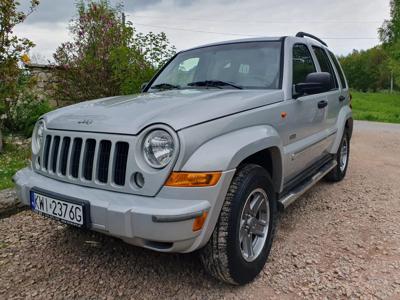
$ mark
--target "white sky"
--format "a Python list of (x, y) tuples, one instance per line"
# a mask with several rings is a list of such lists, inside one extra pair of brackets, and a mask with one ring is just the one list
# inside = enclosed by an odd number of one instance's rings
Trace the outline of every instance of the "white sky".
[[(124, 3), (127, 19), (133, 22), (137, 30), (144, 33), (150, 31), (157, 32), (164, 31), (172, 43), (180, 50), (211, 42), (254, 36), (271, 36), (294, 35), (299, 31), (309, 32), (325, 40), (333, 51), (337, 54), (346, 54), (355, 49), (367, 49), (378, 44), (377, 30), (384, 20), (389, 17), (389, 0), (289, 0), (283, 1), (259, 0), (125, 0)], [(18, 35), (28, 37), (38, 45), (32, 50), (31, 54), (39, 54), (49, 60), (59, 44), (70, 39), (68, 31), (68, 22), (75, 14), (75, 0), (41, 0), (40, 6), (24, 23), (15, 28)], [(22, 0), (22, 7), (26, 6), (27, 0)], [(112, 0), (113, 4), (118, 0)]]

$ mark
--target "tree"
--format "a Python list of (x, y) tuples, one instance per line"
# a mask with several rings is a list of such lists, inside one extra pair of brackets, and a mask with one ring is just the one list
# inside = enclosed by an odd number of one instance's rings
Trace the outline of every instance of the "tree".
[(18, 88), (20, 84), (19, 80), (21, 73), (18, 63), (22, 56), (27, 53), (35, 45), (29, 39), (17, 37), (13, 32), (16, 25), (21, 23), (26, 19), (28, 15), (32, 13), (39, 4), (39, 0), (30, 0), (30, 9), (26, 12), (18, 11), (19, 2), (14, 0), (1, 0), (0, 3), (0, 151), (2, 150), (1, 135), (4, 120), (7, 118), (9, 112), (10, 102), (17, 98), (18, 94)]
[(391, 19), (389, 20), (385, 20), (382, 26), (378, 30), (379, 36), (381, 40), (384, 44), (393, 44), (400, 40), (400, 0), (391, 0), (390, 2), (391, 10), (391, 14), (390, 12)]
[(379, 36), (385, 48), (388, 52), (390, 56), (389, 64), (390, 68), (390, 71), (396, 82), (400, 82), (400, 0), (391, 0), (390, 4), (391, 8), (391, 14), (390, 12), (391, 20), (385, 20), (381, 28), (378, 29)]
[(345, 72), (348, 81), (351, 88), (365, 92), (370, 90), (373, 91), (381, 90), (389, 88), (390, 80), (389, 55), (382, 46), (378, 46), (364, 51), (353, 50), (352, 53), (344, 57), (340, 57), (340, 61)]
[[(131, 94), (139, 91), (142, 83), (149, 80), (152, 76), (158, 63), (167, 56), (172, 55), (172, 52), (167, 52), (171, 47), (165, 35), (155, 35), (159, 39), (155, 41), (147, 36), (137, 35), (131, 22), (125, 22), (122, 13), (122, 6), (112, 7), (107, 0), (97, 1), (80, 1), (77, 5), (78, 15), (70, 22), (70, 31), (73, 37), (73, 41), (64, 43), (59, 47), (54, 55), (55, 61), (60, 68), (56, 71), (60, 81), (56, 94), (61, 100), (79, 101), (123, 94)], [(147, 52), (145, 46), (149, 45), (149, 41), (156, 45)]]

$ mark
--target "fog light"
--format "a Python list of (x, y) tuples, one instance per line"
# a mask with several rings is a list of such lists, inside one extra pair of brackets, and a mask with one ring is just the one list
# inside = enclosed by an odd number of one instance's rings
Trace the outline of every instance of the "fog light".
[(134, 175), (134, 180), (136, 185), (140, 188), (142, 188), (144, 186), (145, 180), (143, 174), (139, 172), (136, 172)]

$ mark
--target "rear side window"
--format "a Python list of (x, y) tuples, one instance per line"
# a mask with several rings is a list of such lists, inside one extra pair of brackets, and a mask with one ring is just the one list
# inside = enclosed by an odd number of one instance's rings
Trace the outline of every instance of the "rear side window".
[(332, 77), (331, 82), (331, 87), (332, 89), (336, 89), (338, 88), (338, 84), (337, 79), (335, 73), (328, 56), (325, 51), (322, 48), (314, 46), (312, 47), (319, 63), (322, 72), (326, 72), (330, 73)]
[(336, 57), (333, 53), (329, 51), (329, 54), (332, 60), (333, 61), (340, 78), (341, 83), (342, 87), (343, 88), (347, 88), (347, 86), (344, 74)]
[(295, 44), (293, 47), (293, 84), (296, 84), (304, 82), (307, 75), (311, 73), (316, 72), (316, 69), (310, 52), (307, 46), (303, 44)]

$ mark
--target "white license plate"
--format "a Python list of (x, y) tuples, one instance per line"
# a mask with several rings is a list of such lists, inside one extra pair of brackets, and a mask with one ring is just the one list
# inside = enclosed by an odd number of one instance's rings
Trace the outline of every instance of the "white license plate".
[(78, 226), (84, 226), (84, 215), (84, 204), (73, 203), (57, 199), (32, 191), (31, 192), (31, 209), (36, 212), (59, 220), (66, 223)]

